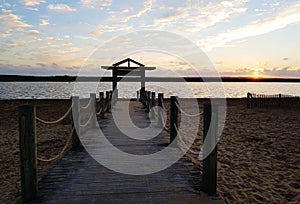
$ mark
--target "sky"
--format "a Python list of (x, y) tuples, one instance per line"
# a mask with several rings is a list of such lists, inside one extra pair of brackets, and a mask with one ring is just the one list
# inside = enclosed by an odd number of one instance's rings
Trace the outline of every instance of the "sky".
[[(159, 33), (168, 32), (171, 37), (165, 40), (170, 40), (173, 34), (190, 42), (203, 52), (203, 55), (207, 56), (214, 68), (223, 76), (283, 77), (300, 77), (300, 1), (292, 0), (146, 0), (62, 0), (55, 1), (38, 0), (1, 0), (0, 10), (0, 74), (43, 75), (75, 75), (79, 73), (86, 75), (92, 75), (99, 72), (101, 66), (110, 65), (123, 58), (130, 57), (146, 65), (158, 67), (153, 75), (168, 76), (175, 71), (184, 76), (197, 76), (195, 70), (191, 69), (189, 63), (179, 56), (172, 54), (172, 48), (167, 52), (152, 51), (135, 49), (135, 42), (116, 44), (112, 44), (108, 52), (102, 52), (107, 42), (116, 42), (116, 39), (127, 39), (122, 37), (137, 32), (154, 31), (158, 33), (152, 40), (139, 36), (140, 41), (146, 40), (149, 45), (155, 43), (165, 47), (164, 42)], [(187, 46), (178, 43), (177, 48), (185, 54)], [(127, 50), (120, 57), (118, 50)], [(173, 39), (175, 45), (177, 40)]]

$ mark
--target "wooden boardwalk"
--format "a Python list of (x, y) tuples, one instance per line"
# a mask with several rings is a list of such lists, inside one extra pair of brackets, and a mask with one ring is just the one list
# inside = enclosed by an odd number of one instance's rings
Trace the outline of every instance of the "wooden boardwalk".
[[(115, 172), (103, 166), (94, 160), (85, 149), (80, 147), (76, 151), (72, 150), (65, 154), (63, 158), (56, 162), (50, 171), (39, 183), (39, 196), (37, 200), (30, 203), (135, 203), (224, 203), (220, 200), (209, 197), (201, 191), (201, 178), (200, 169), (187, 160), (183, 157), (177, 162), (168, 168), (153, 174), (143, 175), (129, 175)], [(138, 140), (127, 137), (116, 127), (112, 114), (107, 114), (106, 118), (99, 120), (99, 125), (104, 134), (114, 146), (127, 153), (142, 155), (149, 154), (160, 151), (167, 146), (169, 137), (167, 133), (163, 131), (155, 138), (148, 140)], [(145, 127), (149, 126), (150, 121), (147, 114), (140, 103), (136, 102), (131, 102), (130, 116), (134, 123), (140, 127)], [(119, 101), (114, 110), (123, 110), (125, 101)]]

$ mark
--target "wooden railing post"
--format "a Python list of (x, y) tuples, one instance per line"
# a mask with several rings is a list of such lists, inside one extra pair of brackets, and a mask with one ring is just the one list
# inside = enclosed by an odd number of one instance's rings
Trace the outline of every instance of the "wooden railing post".
[(140, 89), (140, 97), (139, 101), (143, 104), (143, 97), (144, 97), (143, 93), (143, 89)]
[(109, 112), (111, 110), (112, 106), (113, 95), (113, 91), (109, 91)]
[(72, 149), (75, 149), (80, 146), (80, 141), (78, 135), (79, 129), (80, 131), (79, 123), (80, 119), (79, 114), (79, 97), (77, 96), (72, 96), (72, 100), (71, 98), (72, 104), (72, 128), (74, 128), (72, 135)]
[(20, 154), (21, 176), (21, 190), (22, 198), (23, 202), (34, 200), (36, 198), (38, 190), (37, 181), (37, 154), (36, 131), (35, 126), (36, 128), (35, 117), (35, 106), (19, 106), (19, 140)]
[(151, 104), (150, 109), (151, 107), (150, 116), (153, 120), (155, 117), (155, 109), (154, 111), (155, 103), (155, 96), (156, 96), (155, 92), (152, 92), (151, 99)]
[(281, 102), (282, 94), (279, 94), (279, 99), (278, 97), (279, 104), (278, 104), (280, 108), (281, 106)]
[(170, 143), (174, 142), (173, 141), (177, 136), (177, 132), (176, 128), (178, 128), (178, 106), (177, 108), (176, 103), (178, 103), (177, 97), (175, 96), (171, 96), (171, 102), (170, 106), (171, 108), (170, 113), (171, 111), (170, 116)]
[(141, 92), (137, 91), (137, 101), (140, 101), (139, 94)]
[(147, 112), (151, 111), (150, 110), (150, 106), (151, 98), (151, 91), (147, 91), (147, 106), (146, 104)]
[(91, 113), (92, 115), (91, 121), (92, 123), (92, 128), (96, 128), (97, 124), (96, 109), (96, 94), (94, 93), (90, 93), (90, 98), (92, 107), (90, 115)]
[[(207, 157), (203, 159), (203, 172), (202, 176), (203, 186), (203, 190), (207, 193), (212, 196), (216, 196), (217, 182), (217, 145), (218, 123), (218, 105), (204, 104), (204, 110), (203, 133), (203, 145), (205, 140), (206, 141), (205, 145), (203, 147), (203, 155), (208, 155)], [(214, 149), (210, 152), (208, 152), (212, 149)]]
[(99, 94), (100, 104), (100, 109), (102, 109), (100, 115), (101, 118), (104, 118), (105, 109), (104, 111), (105, 107), (105, 105), (104, 92), (100, 92)]
[(105, 106), (106, 108), (105, 112), (109, 112), (109, 104), (110, 98), (109, 100), (110, 96), (109, 97), (110, 93), (109, 91), (106, 91), (106, 101), (105, 99), (106, 103)]
[(158, 125), (159, 127), (163, 127), (164, 123), (163, 125), (163, 114), (162, 116), (163, 112), (163, 102), (164, 94), (162, 93), (158, 93), (158, 106), (161, 108), (158, 108)]
[(247, 96), (247, 108), (251, 108), (251, 102), (250, 99), (251, 101), (250, 97), (251, 95), (248, 91)]
[(145, 109), (147, 105), (147, 92), (145, 89), (143, 92), (143, 105)]

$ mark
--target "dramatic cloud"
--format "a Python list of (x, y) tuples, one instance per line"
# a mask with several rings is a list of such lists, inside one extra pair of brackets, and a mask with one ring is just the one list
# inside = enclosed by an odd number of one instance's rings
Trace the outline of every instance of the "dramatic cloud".
[(77, 10), (74, 8), (72, 8), (65, 4), (49, 4), (48, 7), (49, 10), (51, 10), (59, 12), (72, 12)]
[(300, 3), (288, 7), (289, 8), (281, 12), (275, 17), (264, 20), (258, 21), (253, 22), (243, 27), (239, 28), (223, 33), (219, 34), (220, 35), (210, 37), (204, 41), (200, 41), (198, 45), (203, 45), (207, 48), (210, 49), (214, 47), (220, 47), (225, 46), (229, 43), (233, 41), (264, 34), (283, 28), (291, 24), (295, 23), (300, 22)]

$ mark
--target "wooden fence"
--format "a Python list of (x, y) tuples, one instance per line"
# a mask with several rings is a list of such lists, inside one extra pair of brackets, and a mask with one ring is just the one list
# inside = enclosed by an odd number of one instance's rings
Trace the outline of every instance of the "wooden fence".
[[(204, 104), (203, 110), (203, 118), (204, 116), (203, 125), (203, 143), (204, 145), (204, 140), (208, 140), (207, 146), (203, 146), (203, 153), (208, 156), (203, 159), (202, 180), (202, 190), (212, 196), (217, 196), (217, 146), (216, 142), (218, 137), (218, 106), (214, 104)], [(167, 124), (165, 124), (165, 120), (162, 115), (162, 110), (166, 112), (166, 109), (163, 102), (164, 98), (164, 93), (158, 93), (158, 98), (159, 99), (155, 100), (155, 92), (148, 91), (140, 89), (140, 92), (137, 92), (137, 96), (138, 100), (142, 103), (147, 111), (148, 113), (150, 110), (150, 115), (156, 117), (158, 126), (169, 132), (170, 136), (170, 144), (180, 135), (178, 130), (180, 126), (179, 117), (183, 114), (194, 117), (200, 117), (202, 113), (191, 115), (184, 112), (181, 108), (177, 96), (171, 96), (169, 100), (170, 100), (170, 105), (169, 116), (167, 116), (169, 119), (169, 128), (167, 128)], [(161, 108), (157, 110), (157, 114), (151, 114), (151, 110), (153, 113), (154, 111), (153, 107), (155, 106), (155, 102), (157, 102), (157, 106)], [(212, 129), (209, 131), (210, 127)], [(214, 108), (211, 107), (214, 106)]]
[(300, 97), (298, 96), (287, 95), (281, 94), (268, 95), (252, 93), (247, 93), (247, 107), (250, 108), (258, 107), (259, 108), (265, 108), (270, 107), (279, 108), (287, 108), (300, 107)]
[[(54, 121), (46, 121), (36, 116), (35, 106), (30, 105), (20, 106), (19, 109), (19, 124), (20, 158), (21, 180), (21, 185), (22, 203), (36, 199), (38, 191), (37, 174), (37, 162), (52, 162), (62, 157), (70, 144), (70, 142), (73, 149), (74, 149), (81, 145), (78, 135), (89, 128), (95, 128), (97, 124), (97, 117), (104, 118), (105, 114), (110, 111), (112, 107), (117, 101), (116, 95), (111, 91), (106, 91), (106, 97), (104, 97), (104, 92), (99, 92), (99, 98), (97, 99), (95, 93), (91, 93), (89, 99), (81, 99), (77, 96), (71, 97), (72, 104), (62, 117)], [(72, 115), (72, 130), (66, 143), (59, 154), (51, 158), (42, 158), (37, 155), (37, 145), (36, 126), (36, 122), (40, 122), (47, 125), (54, 125), (64, 120), (68, 115)], [(80, 115), (80, 110), (85, 109), (89, 115), (87, 121), (81, 124)], [(87, 105), (84, 106), (80, 105), (80, 100), (88, 101)]]

